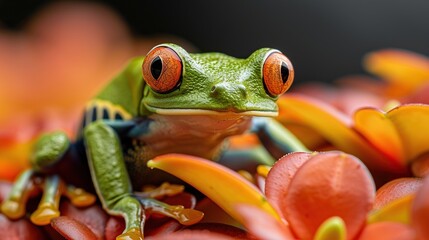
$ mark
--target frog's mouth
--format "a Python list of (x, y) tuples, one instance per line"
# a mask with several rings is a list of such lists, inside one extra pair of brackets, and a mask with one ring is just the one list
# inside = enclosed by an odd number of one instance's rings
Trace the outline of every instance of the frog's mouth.
[(260, 111), (256, 110), (244, 111), (234, 111), (233, 109), (228, 111), (223, 111), (200, 109), (178, 109), (160, 108), (151, 106), (147, 104), (145, 104), (146, 108), (150, 111), (157, 114), (164, 115), (225, 115), (223, 116), (232, 115), (248, 116), (269, 117), (274, 117), (278, 116), (278, 112), (276, 111)]

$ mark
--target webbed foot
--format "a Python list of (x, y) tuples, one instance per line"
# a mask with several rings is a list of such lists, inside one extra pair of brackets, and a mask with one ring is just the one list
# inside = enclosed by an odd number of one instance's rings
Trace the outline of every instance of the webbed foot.
[(142, 233), (139, 228), (132, 228), (127, 231), (116, 237), (116, 240), (143, 240)]
[(82, 207), (83, 206), (88, 206), (94, 203), (96, 199), (94, 195), (88, 193), (81, 189), (70, 186), (67, 187), (61, 180), (58, 175), (52, 175), (42, 178), (34, 176), (34, 170), (27, 170), (20, 175), (16, 181), (9, 195), (1, 205), (1, 212), (11, 219), (17, 219), (23, 217), (26, 212), (26, 204), (32, 192), (39, 189), (44, 193), (35, 212), (31, 215), (30, 220), (37, 225), (46, 225), (50, 223), (51, 219), (60, 216), (59, 206), (59, 202), (62, 195), (67, 196), (74, 205)]

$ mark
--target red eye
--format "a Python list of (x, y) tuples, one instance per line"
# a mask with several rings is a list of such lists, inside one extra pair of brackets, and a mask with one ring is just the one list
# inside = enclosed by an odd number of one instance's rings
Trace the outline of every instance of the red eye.
[(155, 91), (161, 93), (167, 93), (177, 88), (180, 84), (181, 77), (182, 71), (182, 63), (180, 57), (171, 49), (167, 47), (156, 47), (149, 52), (145, 58), (142, 66), (143, 72), (143, 77), (146, 83)]
[(263, 79), (265, 88), (268, 94), (275, 97), (282, 94), (288, 90), (293, 82), (294, 76), (294, 72), (292, 64), (286, 56), (278, 52), (274, 52), (269, 55), (265, 61), (263, 67)]

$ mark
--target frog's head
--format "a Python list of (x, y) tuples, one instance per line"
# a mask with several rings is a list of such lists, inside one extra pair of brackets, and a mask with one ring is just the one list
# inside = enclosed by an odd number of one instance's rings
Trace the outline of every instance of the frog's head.
[(294, 74), (292, 65), (288, 58), (277, 50), (265, 48), (257, 50), (246, 59), (239, 59), (219, 53), (190, 54), (180, 47), (173, 44), (164, 44), (154, 47), (147, 55), (143, 63), (143, 78), (146, 83), (140, 109), (141, 114), (150, 112), (167, 115), (210, 115), (226, 113), (236, 113), (241, 115), (260, 116), (276, 116), (278, 112), (276, 102), (277, 98), (287, 90), (293, 82)]

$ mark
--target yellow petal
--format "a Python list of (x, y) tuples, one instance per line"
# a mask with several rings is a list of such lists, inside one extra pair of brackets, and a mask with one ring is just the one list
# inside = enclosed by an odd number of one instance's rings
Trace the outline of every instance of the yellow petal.
[(390, 203), (381, 208), (370, 213), (368, 217), (368, 223), (373, 223), (386, 221), (403, 223), (406, 224), (410, 223), (411, 206), (415, 196), (415, 194), (410, 194), (405, 196), (390, 202)]
[(243, 219), (234, 207), (237, 204), (249, 204), (257, 207), (276, 218), (280, 219), (278, 215), (273, 208), (267, 201), (264, 195), (252, 184), (235, 172), (214, 162), (204, 159), (192, 156), (180, 154), (166, 154), (155, 158), (147, 163), (148, 167), (160, 169), (169, 173), (179, 178), (193, 186), (212, 200), (239, 222), (243, 223)]
[(367, 138), (369, 142), (373, 144), (385, 154), (399, 163), (405, 165), (403, 144), (394, 124), (390, 119), (386, 117), (385, 113), (373, 108), (364, 108), (357, 111), (354, 116), (355, 128)]
[(323, 222), (319, 228), (318, 229), (314, 238), (314, 240), (345, 240), (346, 238), (346, 229), (344, 221), (339, 217), (335, 216), (330, 218)]
[(365, 68), (370, 72), (379, 76), (388, 81), (391, 85), (391, 93), (397, 95), (406, 95), (429, 80), (429, 59), (424, 56), (403, 50), (395, 49), (388, 49), (371, 53), (366, 56), (364, 63)]
[(398, 163), (397, 159), (393, 159), (388, 155), (377, 149), (359, 134), (356, 130), (352, 128), (352, 119), (338, 111), (331, 106), (306, 96), (295, 94), (288, 94), (278, 100), (278, 104), (281, 111), (286, 116), (290, 116), (301, 124), (312, 128), (320, 134), (339, 150), (352, 154), (360, 159), (371, 169), (379, 169), (399, 173), (403, 173), (405, 170), (403, 165)]
[(400, 106), (392, 110), (387, 113), (387, 117), (391, 120), (397, 130), (399, 136), (402, 141), (405, 153), (405, 158), (408, 160), (412, 160), (425, 152), (429, 151), (429, 135), (426, 131), (429, 120), (429, 105), (419, 104), (409, 104)]

